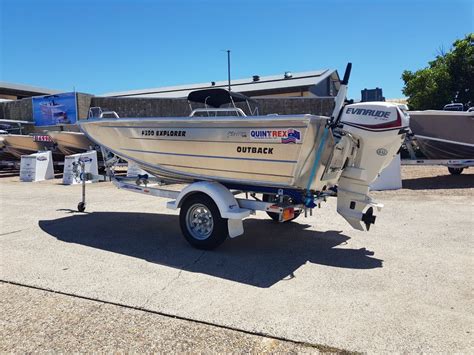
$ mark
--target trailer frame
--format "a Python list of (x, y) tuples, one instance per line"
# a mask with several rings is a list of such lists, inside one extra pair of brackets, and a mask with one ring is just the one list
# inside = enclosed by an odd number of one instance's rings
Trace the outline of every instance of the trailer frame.
[[(171, 199), (166, 204), (167, 209), (180, 210), (180, 224), (182, 233), (191, 245), (200, 249), (213, 249), (220, 245), (227, 237), (234, 238), (244, 233), (243, 219), (260, 211), (266, 212), (272, 219), (280, 223), (293, 220), (303, 213), (307, 216), (308, 212), (312, 215), (312, 209), (307, 207), (298, 199), (293, 200), (283, 188), (267, 188), (249, 187), (245, 189), (232, 188), (215, 181), (199, 181), (187, 183), (168, 181), (145, 174), (134, 177), (120, 177), (115, 175), (112, 169), (108, 169), (108, 175), (111, 181), (117, 188), (150, 196)], [(79, 212), (84, 212), (86, 205), (86, 180), (94, 178), (91, 174), (83, 174), (84, 177), (81, 190), (82, 198), (78, 205)], [(328, 196), (335, 196), (336, 192), (331, 189), (314, 197), (314, 204), (319, 207), (321, 203), (326, 201)], [(79, 167), (84, 170), (84, 163)], [(262, 194), (262, 198), (258, 198), (258, 194)], [(245, 197), (239, 196), (245, 194)]]
[(403, 159), (401, 161), (401, 165), (422, 166), (443, 166), (447, 167), (449, 172), (453, 175), (457, 175), (461, 174), (463, 170), (468, 168), (474, 166), (474, 159)]

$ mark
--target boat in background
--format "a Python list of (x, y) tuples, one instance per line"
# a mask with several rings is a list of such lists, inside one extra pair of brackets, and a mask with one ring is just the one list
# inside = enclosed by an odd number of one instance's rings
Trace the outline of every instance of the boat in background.
[(4, 151), (14, 156), (15, 158), (20, 159), (22, 155), (27, 155), (35, 153), (41, 151), (47, 150), (44, 142), (36, 141), (34, 136), (32, 135), (10, 134), (3, 136), (4, 142)]
[(409, 111), (410, 119), (410, 127), (420, 151), (429, 159), (474, 159), (474, 112), (451, 110), (428, 110), (426, 111)]
[(1, 132), (0, 135), (0, 165), (4, 165), (4, 163), (9, 163), (13, 162), (17, 160), (17, 158), (6, 150), (5, 147), (5, 137), (2, 135), (6, 133), (5, 132)]
[(48, 131), (48, 134), (52, 139), (58, 150), (65, 155), (71, 155), (81, 153), (88, 151), (92, 149), (96, 149), (96, 145), (81, 132), (65, 131)]
[(27, 155), (42, 151), (51, 150), (53, 155), (53, 160), (57, 162), (64, 160), (64, 155), (54, 148), (52, 140), (49, 136), (43, 133), (34, 133), (36, 129), (34, 126), (33, 122), (28, 121), (12, 120), (0, 119), (0, 126), (3, 133), (1, 136), (3, 146), (1, 160), (20, 160), (22, 155)]
[(2, 119), (0, 122), (0, 127), (2, 131), (1, 139), (2, 141), (2, 153), (1, 160), (4, 161), (19, 160), (22, 154), (30, 154), (43, 149), (43, 144), (34, 141), (33, 137), (27, 134), (34, 132), (33, 122), (27, 121)]

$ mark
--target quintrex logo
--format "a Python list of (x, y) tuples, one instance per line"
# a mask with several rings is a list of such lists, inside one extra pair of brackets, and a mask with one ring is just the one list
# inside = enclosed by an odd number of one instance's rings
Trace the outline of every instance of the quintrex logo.
[(301, 132), (297, 130), (291, 129), (285, 130), (251, 130), (250, 135), (252, 139), (261, 140), (281, 140), (281, 143), (285, 144), (292, 143), (296, 143), (301, 140)]
[(359, 115), (376, 117), (385, 118), (389, 118), (390, 114), (390, 111), (375, 110), (358, 108), (347, 108), (346, 113), (348, 114), (352, 114)]

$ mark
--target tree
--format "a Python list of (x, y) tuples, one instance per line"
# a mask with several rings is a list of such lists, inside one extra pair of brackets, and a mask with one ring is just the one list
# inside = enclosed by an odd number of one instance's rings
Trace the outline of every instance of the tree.
[(427, 67), (413, 72), (407, 70), (403, 72), (402, 77), (405, 84), (402, 92), (408, 99), (408, 104), (411, 110), (441, 109), (447, 104), (453, 102), (460, 102), (466, 105), (474, 105), (474, 33), (469, 33), (464, 39), (456, 40), (453, 44), (452, 48), (447, 52), (441, 51), (433, 61), (429, 62)]

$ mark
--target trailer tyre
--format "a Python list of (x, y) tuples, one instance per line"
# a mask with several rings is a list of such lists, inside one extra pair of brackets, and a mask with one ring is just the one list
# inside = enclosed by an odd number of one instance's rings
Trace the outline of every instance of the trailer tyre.
[(455, 175), (460, 175), (462, 173), (463, 169), (464, 168), (460, 168), (448, 167), (448, 172), (449, 170), (450, 174)]
[(207, 195), (199, 193), (191, 196), (184, 201), (181, 207), (180, 214), (180, 225), (182, 233), (186, 240), (193, 246), (199, 249), (210, 250), (216, 248), (225, 241), (228, 236), (228, 230), (227, 219), (222, 218), (218, 208), (214, 201)]
[(84, 212), (85, 210), (85, 203), (83, 202), (79, 202), (77, 208), (79, 212)]

